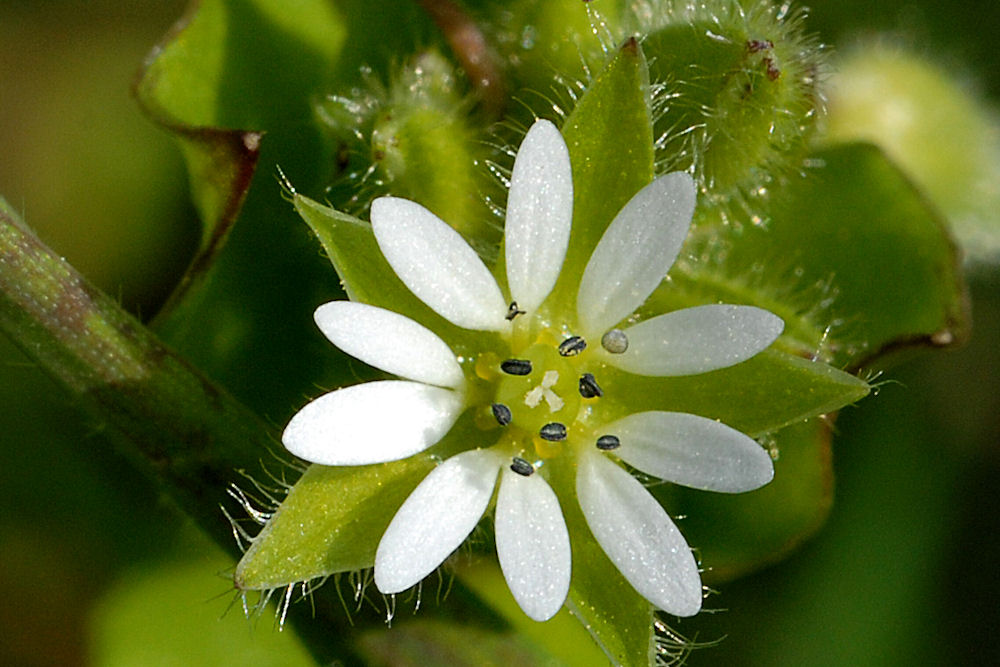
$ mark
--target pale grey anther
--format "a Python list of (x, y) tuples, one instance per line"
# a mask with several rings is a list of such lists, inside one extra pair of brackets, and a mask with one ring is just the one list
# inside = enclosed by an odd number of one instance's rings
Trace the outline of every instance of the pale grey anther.
[(603, 335), (601, 339), (601, 344), (604, 349), (610, 353), (615, 354), (621, 354), (627, 351), (629, 343), (627, 335), (620, 329), (615, 328), (610, 330)]

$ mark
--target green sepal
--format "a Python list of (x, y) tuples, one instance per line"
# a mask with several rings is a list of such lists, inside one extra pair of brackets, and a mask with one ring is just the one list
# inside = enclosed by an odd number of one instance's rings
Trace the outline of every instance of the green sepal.
[(567, 312), (573, 312), (577, 288), (590, 255), (613, 218), (638, 191), (653, 179), (653, 142), (647, 64), (641, 47), (635, 39), (629, 39), (589, 86), (562, 128), (571, 159), (574, 194), (573, 224), (567, 252), (559, 279), (547, 302), (557, 304)]
[(459, 355), (467, 351), (482, 351), (483, 345), (490, 337), (465, 330), (447, 321), (412, 294), (395, 273), (379, 249), (370, 223), (318, 203), (302, 195), (296, 194), (292, 198), (296, 210), (317, 236), (341, 279), (344, 289), (351, 300), (381, 307), (409, 317), (429, 328), (451, 346), (452, 351)]
[(653, 410), (686, 412), (717, 420), (752, 436), (759, 436), (807, 419), (832, 412), (861, 399), (869, 393), (870, 387), (866, 382), (824, 363), (806, 359), (771, 348), (742, 363), (707, 373), (680, 377), (650, 377), (634, 375), (609, 367), (602, 371), (602, 381), (615, 387), (615, 401), (606, 397), (595, 406), (595, 423), (607, 423), (628, 414)]
[[(237, 567), (235, 578), (238, 587), (247, 590), (262, 590), (372, 567), (377, 546), (390, 521), (407, 497), (437, 463), (467, 449), (493, 444), (496, 434), (478, 428), (474, 415), (467, 410), (438, 444), (421, 453), (401, 460), (366, 466), (330, 466), (312, 465), (295, 484), (248, 549)], [(386, 406), (386, 418), (393, 418), (390, 406)]]
[(832, 505), (834, 485), (831, 449), (831, 425), (827, 419), (816, 418), (784, 428), (767, 441), (770, 449), (776, 453), (775, 477), (769, 484), (755, 491), (735, 495), (706, 492), (668, 484), (653, 486), (650, 491), (674, 514), (685, 517), (678, 523), (692, 548), (697, 549), (704, 572), (704, 581), (710, 585), (734, 579), (783, 558), (823, 525)]
[(309, 467), (247, 550), (236, 569), (234, 580), (239, 590), (268, 590), (341, 572), (355, 571), (373, 566), (376, 546), (396, 510), (420, 481), (435, 465), (428, 455), (419, 455), (400, 461), (361, 467), (333, 467), (314, 465)]

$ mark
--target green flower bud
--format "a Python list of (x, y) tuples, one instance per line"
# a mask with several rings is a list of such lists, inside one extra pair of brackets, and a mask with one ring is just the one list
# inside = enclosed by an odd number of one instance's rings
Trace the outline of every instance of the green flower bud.
[(706, 203), (724, 207), (742, 202), (745, 198), (765, 195), (771, 183), (800, 168), (815, 124), (820, 97), (815, 84), (821, 63), (817, 44), (802, 32), (802, 15), (766, 2), (737, 3), (731, 2), (682, 3), (665, 0), (651, 0), (635, 11), (636, 28), (648, 33), (643, 45), (650, 63), (650, 77), (654, 87), (654, 133), (657, 144), (658, 171), (692, 170)]
[(332, 95), (318, 105), (316, 111), (321, 123), (327, 128), (334, 143), (336, 177), (328, 192), (330, 199), (340, 207), (360, 215), (376, 197), (391, 193), (419, 202), (454, 227), (471, 241), (481, 246), (494, 243), (498, 235), (493, 216), (482, 193), (489, 184), (482, 168), (487, 153), (472, 111), (473, 102), (465, 92), (465, 85), (450, 63), (437, 51), (428, 51), (419, 55), (396, 73), (386, 88), (368, 71), (363, 72), (366, 84), (351, 91), (350, 97)]
[(676, 170), (691, 170), (699, 187), (703, 207), (719, 208), (722, 215), (734, 204), (743, 209), (746, 198), (766, 195), (771, 184), (801, 169), (821, 100), (816, 81), (822, 63), (817, 43), (802, 32), (802, 13), (764, 1), (738, 3), (727, 0), (692, 3), (673, 0), (645, 0), (629, 3), (599, 0), (587, 3), (565, 0), (540, 3), (523, 1), (509, 5), (494, 19), (504, 55), (512, 65), (514, 80), (534, 93), (522, 95), (538, 114), (568, 113), (593, 73), (602, 69), (606, 56), (628, 37), (638, 36), (648, 59), (658, 174)]

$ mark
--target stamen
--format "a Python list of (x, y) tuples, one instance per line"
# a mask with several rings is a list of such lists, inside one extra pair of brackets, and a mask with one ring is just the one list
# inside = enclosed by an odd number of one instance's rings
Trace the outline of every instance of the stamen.
[(581, 336), (572, 336), (559, 343), (558, 350), (560, 355), (566, 357), (578, 355), (588, 346), (586, 342)]
[(508, 311), (505, 317), (507, 321), (512, 321), (516, 316), (527, 313), (526, 311), (520, 310), (518, 306), (516, 301), (512, 301), (509, 305)]
[(513, 457), (512, 463), (510, 466), (511, 471), (526, 477), (531, 475), (535, 472), (535, 468), (531, 463), (524, 459), (519, 457)]
[(525, 376), (531, 373), (532, 369), (532, 364), (530, 360), (514, 359), (508, 359), (500, 363), (500, 367), (503, 372), (512, 375), (521, 376)]
[(596, 445), (599, 450), (606, 451), (613, 450), (619, 448), (621, 444), (619, 437), (612, 435), (603, 435), (597, 439)]
[(557, 422), (552, 422), (545, 425), (541, 428), (539, 433), (540, 437), (546, 440), (554, 442), (565, 440), (567, 436), (567, 430), (565, 425)]
[(603, 392), (592, 373), (584, 373), (579, 380), (579, 392), (583, 398), (593, 398), (603, 396)]
[(628, 339), (624, 331), (617, 329), (611, 329), (602, 336), (601, 343), (604, 349), (613, 354), (620, 354), (625, 352), (628, 348)]
[(512, 414), (510, 409), (506, 405), (499, 403), (494, 403), (491, 407), (492, 412), (496, 420), (500, 426), (507, 426), (512, 420)]

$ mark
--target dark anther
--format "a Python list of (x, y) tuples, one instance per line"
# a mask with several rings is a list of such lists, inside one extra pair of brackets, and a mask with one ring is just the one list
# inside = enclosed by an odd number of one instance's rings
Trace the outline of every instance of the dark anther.
[(574, 356), (582, 352), (587, 346), (586, 340), (579, 336), (571, 336), (560, 343), (558, 347), (559, 354), (565, 357)]
[(525, 314), (526, 311), (520, 310), (518, 306), (516, 301), (512, 301), (509, 305), (508, 311), (506, 315), (506, 320), (511, 321), (518, 315)]
[(602, 347), (609, 352), (615, 354), (620, 354), (625, 352), (628, 347), (628, 339), (624, 331), (617, 329), (612, 329), (603, 335), (601, 341)]
[(499, 403), (494, 403), (491, 407), (492, 412), (496, 420), (500, 426), (507, 426), (512, 420), (512, 414), (510, 409), (506, 405)]
[(539, 433), (540, 437), (548, 441), (561, 441), (566, 439), (567, 435), (567, 430), (565, 425), (557, 422), (553, 422), (545, 425), (541, 428)]
[(535, 472), (535, 468), (531, 463), (524, 459), (519, 457), (514, 457), (510, 468), (514, 472), (525, 477), (529, 476)]
[(589, 398), (601, 397), (603, 393), (594, 376), (590, 373), (585, 373), (580, 377), (579, 384), (579, 391), (582, 397)]
[(603, 435), (597, 439), (596, 445), (599, 450), (607, 451), (617, 449), (621, 445), (619, 438), (613, 435)]
[(509, 359), (502, 362), (501, 363), (500, 367), (503, 372), (511, 375), (522, 376), (530, 374), (532, 370), (532, 364), (530, 360), (514, 359)]

